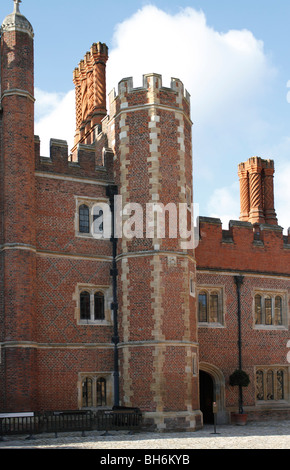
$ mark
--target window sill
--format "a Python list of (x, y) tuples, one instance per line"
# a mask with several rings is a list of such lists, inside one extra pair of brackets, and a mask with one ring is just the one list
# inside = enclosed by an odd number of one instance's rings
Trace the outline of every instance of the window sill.
[(281, 331), (288, 330), (288, 328), (284, 325), (271, 325), (255, 324), (253, 328), (256, 330), (262, 330), (266, 331), (268, 330), (272, 331), (274, 330)]
[(87, 326), (87, 325), (92, 326), (112, 326), (112, 323), (107, 320), (79, 320), (78, 323), (78, 325)]
[(109, 238), (107, 238), (94, 236), (90, 233), (85, 233), (77, 232), (75, 237), (87, 239), (98, 240), (107, 241), (111, 239)]
[(223, 324), (219, 323), (214, 323), (202, 322), (198, 322), (198, 328), (202, 327), (209, 328), (225, 328), (225, 326)]

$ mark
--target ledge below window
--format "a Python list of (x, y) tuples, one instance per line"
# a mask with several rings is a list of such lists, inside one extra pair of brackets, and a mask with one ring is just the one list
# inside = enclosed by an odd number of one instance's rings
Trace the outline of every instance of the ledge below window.
[(225, 328), (225, 325), (224, 325), (220, 323), (212, 323), (202, 322), (198, 322), (198, 328), (202, 327), (209, 328)]
[(78, 325), (85, 326), (87, 325), (92, 326), (112, 326), (112, 322), (110, 322), (106, 320), (79, 320), (78, 323)]

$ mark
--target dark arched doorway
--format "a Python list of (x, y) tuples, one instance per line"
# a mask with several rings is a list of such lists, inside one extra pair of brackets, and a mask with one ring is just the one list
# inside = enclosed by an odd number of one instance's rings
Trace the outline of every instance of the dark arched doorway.
[(200, 392), (200, 409), (203, 414), (203, 424), (212, 424), (214, 421), (213, 408), (214, 386), (213, 380), (210, 374), (200, 370), (199, 376)]

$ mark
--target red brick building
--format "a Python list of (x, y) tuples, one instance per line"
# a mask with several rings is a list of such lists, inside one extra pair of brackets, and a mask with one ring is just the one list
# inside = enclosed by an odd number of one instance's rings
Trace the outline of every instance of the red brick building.
[(105, 44), (94, 43), (72, 75), (76, 92), (76, 130), (74, 147), (70, 152), (65, 141), (51, 139), (49, 158), (40, 156), (40, 139), (34, 135), (34, 87), (33, 28), (19, 10), (19, 2), (15, 1), (14, 12), (5, 18), (1, 31), (0, 198), (0, 411), (15, 411), (110, 408), (115, 405), (140, 407), (146, 423), (158, 429), (196, 429), (212, 418), (212, 402), (217, 401), (219, 422), (229, 422), (231, 412), (239, 409), (239, 388), (229, 385), (230, 374), (241, 367), (250, 376), (250, 385), (243, 390), (243, 408), (253, 420), (267, 416), (290, 416), (289, 352), (290, 239), (284, 236), (275, 214), (273, 188), (274, 163), (256, 157), (239, 166), (241, 186), (241, 221), (232, 221), (227, 231), (223, 230), (219, 219), (199, 218), (199, 246), (190, 243), (192, 178), (190, 99), (180, 80), (172, 79), (170, 88), (163, 87), (161, 76), (156, 74), (144, 75), (142, 88), (134, 88), (131, 79), (123, 79), (109, 97), (109, 110), (106, 109), (106, 65), (109, 50)]

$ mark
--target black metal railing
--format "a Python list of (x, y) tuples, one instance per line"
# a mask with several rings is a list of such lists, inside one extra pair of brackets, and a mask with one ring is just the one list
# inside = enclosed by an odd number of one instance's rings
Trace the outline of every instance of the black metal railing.
[(0, 439), (2, 440), (4, 435), (14, 435), (27, 434), (30, 436), (41, 433), (43, 428), (43, 415), (36, 413), (10, 413), (6, 414), (0, 414)]
[(56, 411), (52, 411), (40, 413), (0, 413), (0, 440), (3, 440), (4, 436), (26, 434), (30, 437), (37, 434), (46, 433), (55, 433), (55, 436), (62, 432), (81, 432), (83, 436), (85, 431), (98, 430), (102, 431), (119, 430), (140, 430), (142, 423), (142, 412), (137, 408), (118, 408), (117, 409), (97, 411), (97, 412), (82, 410)]
[(103, 411), (98, 411), (95, 416), (95, 425), (98, 430), (107, 430), (105, 431), (114, 430), (134, 430), (140, 429), (142, 422), (142, 415), (141, 411), (137, 408), (132, 408), (132, 409), (116, 407), (115, 409)]
[(89, 431), (93, 429), (93, 416), (92, 412), (88, 411), (78, 411), (61, 411), (47, 412), (44, 414), (45, 432), (54, 432), (56, 436), (60, 432), (64, 432), (81, 431), (84, 436), (85, 431)]

